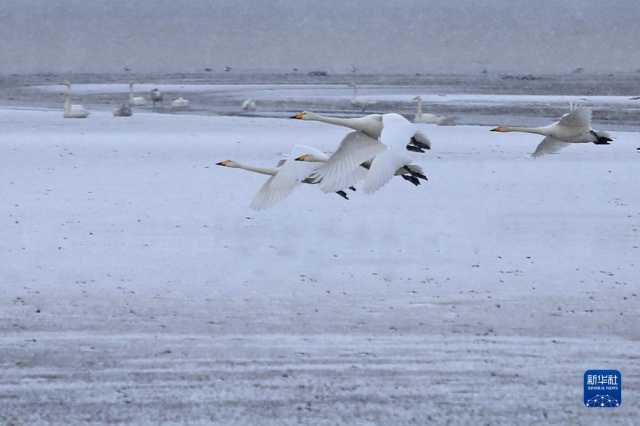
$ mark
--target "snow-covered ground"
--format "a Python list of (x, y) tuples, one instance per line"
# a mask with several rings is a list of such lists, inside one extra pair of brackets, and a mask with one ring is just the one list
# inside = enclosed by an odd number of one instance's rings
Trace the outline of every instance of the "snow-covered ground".
[[(265, 177), (214, 165), (225, 158), (270, 167), (297, 142), (332, 150), (347, 130), (315, 123), (261, 118), (181, 116), (140, 113), (129, 119), (98, 112), (86, 120), (63, 120), (60, 112), (0, 110), (0, 286), (0, 423), (261, 424), (428, 424), (633, 424), (640, 415), (640, 206), (638, 134), (618, 132), (612, 146), (573, 146), (557, 155), (536, 159), (528, 157), (540, 139), (533, 135), (498, 135), (483, 127), (424, 127), (435, 147), (421, 161), (431, 181), (417, 189), (399, 178), (371, 197), (356, 191), (348, 202), (307, 185), (271, 211), (254, 212), (247, 206)], [(623, 376), (623, 406), (602, 411), (582, 407), (582, 376), (587, 368), (620, 368)]]

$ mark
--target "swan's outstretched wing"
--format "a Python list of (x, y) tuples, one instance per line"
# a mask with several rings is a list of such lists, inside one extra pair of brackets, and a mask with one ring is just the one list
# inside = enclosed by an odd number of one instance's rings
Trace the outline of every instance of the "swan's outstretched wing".
[(363, 186), (364, 193), (372, 193), (376, 191), (386, 184), (395, 175), (397, 170), (410, 162), (410, 158), (402, 153), (392, 149), (386, 149), (385, 151), (377, 155), (372, 162), (370, 169), (366, 176)]
[(569, 113), (563, 115), (559, 121), (560, 125), (573, 128), (578, 128), (590, 130), (591, 128), (592, 111), (590, 108), (578, 107), (569, 112)]
[(250, 206), (252, 208), (258, 210), (271, 207), (288, 196), (303, 180), (313, 174), (319, 167), (319, 163), (302, 162), (294, 161), (294, 158), (305, 153), (311, 153), (315, 155), (327, 155), (311, 147), (297, 145), (292, 150), (287, 159), (281, 160), (278, 164), (277, 172), (264, 183), (254, 198)]
[(553, 154), (558, 152), (570, 144), (551, 137), (545, 137), (541, 143), (537, 147), (535, 151), (530, 155), (533, 157), (538, 157), (547, 154)]
[(354, 185), (362, 175), (361, 164), (373, 158), (379, 153), (385, 150), (385, 147), (376, 140), (359, 131), (355, 131), (350, 133), (343, 139), (335, 153), (329, 157), (328, 161), (319, 168), (316, 173), (317, 177), (322, 179), (321, 188), (323, 192), (335, 192)]

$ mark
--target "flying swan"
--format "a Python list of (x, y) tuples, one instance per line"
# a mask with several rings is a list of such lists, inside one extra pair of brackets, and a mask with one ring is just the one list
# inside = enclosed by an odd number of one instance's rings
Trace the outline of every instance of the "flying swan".
[(422, 110), (423, 101), (421, 96), (416, 96), (413, 100), (417, 102), (417, 107), (416, 112), (414, 116), (414, 123), (420, 123), (442, 125), (452, 125), (455, 121), (455, 117), (443, 116), (430, 113), (424, 113)]
[(319, 121), (351, 128), (360, 131), (351, 133), (344, 138), (336, 151), (315, 173), (321, 180), (321, 189), (325, 192), (331, 192), (354, 185), (357, 180), (357, 175), (362, 163), (371, 161), (370, 168), (365, 177), (363, 187), (366, 194), (374, 192), (386, 184), (396, 173), (399, 169), (411, 164), (412, 160), (408, 151), (423, 152), (431, 147), (430, 140), (410, 122), (400, 115), (395, 113), (385, 114), (375, 114), (357, 118), (346, 118), (326, 117), (315, 113), (303, 112), (296, 114), (293, 118), (305, 120)]
[(64, 83), (65, 88), (64, 97), (64, 109), (63, 118), (85, 118), (89, 116), (89, 112), (82, 105), (78, 104), (71, 104), (71, 84), (69, 81), (65, 81)]
[[(400, 176), (417, 187), (421, 184), (420, 180), (429, 180), (424, 174), (423, 170), (420, 166), (413, 164), (406, 164), (395, 171), (394, 176)], [(353, 131), (346, 135), (340, 145), (363, 143), (367, 143), (374, 144), (378, 142), (361, 132)], [(306, 153), (294, 159), (297, 161), (301, 161), (321, 163), (327, 163), (330, 157), (324, 154), (321, 156), (317, 156), (311, 153)], [(366, 172), (362, 173), (362, 169), (367, 170), (371, 169), (372, 160), (368, 160), (360, 164), (361, 169), (355, 169), (353, 177), (350, 178), (354, 184), (358, 181), (366, 178)]]
[[(262, 186), (254, 198), (250, 206), (252, 209), (259, 210), (271, 207), (284, 199), (301, 183), (312, 184), (318, 183), (318, 180), (312, 176), (315, 171), (318, 167), (318, 163), (313, 163), (293, 161), (294, 158), (307, 154), (312, 154), (314, 157), (328, 159), (327, 155), (320, 151), (308, 146), (296, 145), (287, 158), (280, 161), (276, 168), (264, 168), (245, 165), (239, 163), (231, 160), (219, 161), (216, 165), (233, 168), (238, 168), (249, 171), (270, 176), (270, 177)], [(342, 190), (334, 191), (343, 198), (348, 199), (346, 192)]]
[(541, 135), (545, 137), (532, 154), (533, 157), (537, 157), (547, 154), (554, 154), (573, 143), (592, 143), (600, 145), (607, 145), (613, 140), (609, 133), (605, 131), (597, 131), (592, 129), (591, 125), (592, 113), (591, 109), (582, 107), (576, 107), (568, 113), (564, 114), (559, 121), (543, 127), (518, 127), (500, 126), (491, 130), (497, 132), (521, 132), (537, 134)]

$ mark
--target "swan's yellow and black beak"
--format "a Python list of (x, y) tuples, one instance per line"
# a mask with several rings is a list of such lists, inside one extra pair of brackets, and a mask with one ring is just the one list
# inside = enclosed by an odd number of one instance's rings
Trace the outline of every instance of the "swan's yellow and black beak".
[(230, 160), (226, 160), (218, 162), (215, 164), (219, 166), (225, 166), (226, 168), (230, 162)]
[(299, 112), (290, 117), (292, 119), (298, 119), (303, 120), (305, 115), (304, 112)]
[(295, 161), (308, 161), (308, 160), (310, 157), (310, 155), (306, 154), (302, 154), (304, 155), (301, 155), (296, 158), (295, 157)]
[(498, 132), (505, 132), (505, 128), (500, 126), (495, 128), (494, 128), (489, 131)]

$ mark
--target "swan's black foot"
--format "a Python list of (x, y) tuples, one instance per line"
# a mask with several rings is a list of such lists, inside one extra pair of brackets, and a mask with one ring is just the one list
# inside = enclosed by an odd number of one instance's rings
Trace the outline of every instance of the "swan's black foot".
[(416, 186), (419, 186), (420, 184), (420, 183), (419, 179), (411, 175), (401, 175), (404, 179), (410, 182)]
[(415, 171), (412, 175), (418, 178), (423, 180), (428, 181), (428, 179), (424, 174), (416, 172)]
[(350, 186), (349, 188), (350, 190), (355, 192), (356, 190), (357, 189), (353, 186)]
[(420, 148), (424, 149), (429, 150), (431, 149), (430, 145), (424, 143), (415, 138), (415, 136), (411, 138), (409, 145), (413, 145)]
[(345, 192), (341, 190), (339, 191), (337, 191), (336, 194), (337, 194), (343, 198), (347, 200), (349, 200), (348, 196), (347, 196), (346, 192)]
[(406, 149), (413, 152), (424, 153), (426, 152), (422, 148), (409, 144), (407, 146), (406, 144)]
[(612, 139), (604, 137), (600, 137), (602, 138), (598, 138), (594, 143), (594, 144), (603, 145), (607, 145), (611, 143), (609, 142), (613, 140)]

